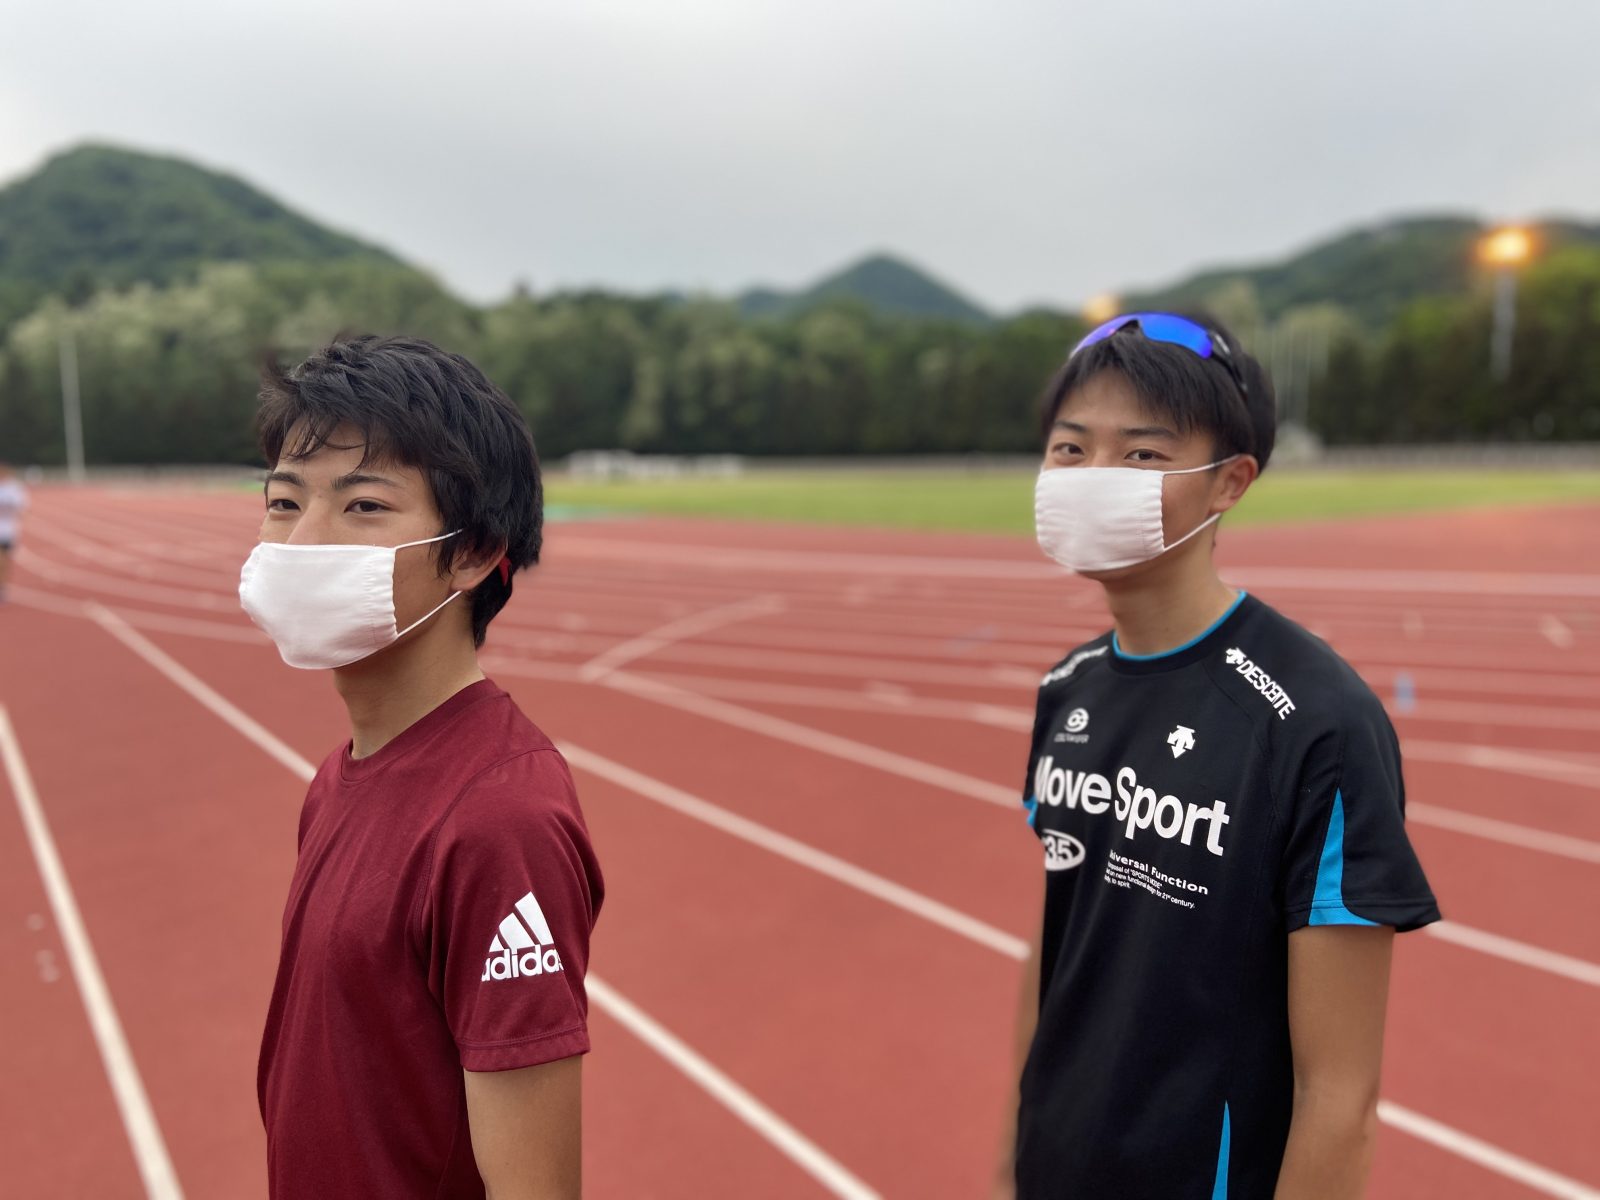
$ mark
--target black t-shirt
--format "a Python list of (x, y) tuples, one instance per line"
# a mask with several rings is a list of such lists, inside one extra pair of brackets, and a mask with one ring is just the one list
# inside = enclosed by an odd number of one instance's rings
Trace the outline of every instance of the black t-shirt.
[(1126, 1200), (1271, 1200), (1291, 1117), (1293, 1080), (1287, 1012), (1287, 934), (1308, 925), (1373, 924), (1409, 930), (1439, 919), (1436, 903), (1405, 833), (1399, 744), (1379, 700), (1324, 642), (1244, 593), (1206, 633), (1171, 652), (1146, 657), (1123, 655), (1110, 633), (1077, 649), (1044, 677), (1039, 697), (1024, 802), (1045, 850), (1046, 886), (1038, 1027), (1022, 1078), (1017, 1151), (1018, 1200), (1115, 1197)]

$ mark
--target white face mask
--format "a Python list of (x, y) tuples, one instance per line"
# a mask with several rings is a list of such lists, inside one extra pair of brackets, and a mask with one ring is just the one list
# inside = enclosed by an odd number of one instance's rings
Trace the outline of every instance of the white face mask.
[(296, 545), (263, 542), (256, 546), (242, 568), (239, 590), (241, 605), (249, 616), (276, 644), (285, 663), (302, 669), (331, 669), (352, 664), (388, 646), (432, 617), (462, 592), (452, 592), (445, 601), (402, 631), (396, 628), (393, 585), (396, 551), (455, 537), (455, 532), (394, 547), (355, 545)]
[(1043, 469), (1036, 483), (1035, 515), (1038, 543), (1046, 555), (1072, 571), (1110, 571), (1147, 562), (1185, 542), (1221, 518), (1218, 512), (1170, 545), (1165, 543), (1162, 516), (1163, 479), (1169, 475), (1196, 473), (1213, 469), (1239, 456), (1234, 455), (1200, 467), (1170, 471), (1124, 467), (1080, 467)]

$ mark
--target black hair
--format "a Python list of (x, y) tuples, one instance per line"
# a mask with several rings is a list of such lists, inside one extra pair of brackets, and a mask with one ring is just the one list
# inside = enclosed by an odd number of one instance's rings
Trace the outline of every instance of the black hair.
[(1182, 436), (1199, 429), (1212, 437), (1216, 460), (1240, 453), (1252, 454), (1264, 471), (1273, 449), (1276, 432), (1276, 402), (1267, 372), (1218, 321), (1202, 313), (1180, 313), (1224, 339), (1240, 381), (1214, 356), (1209, 360), (1181, 346), (1148, 339), (1134, 323), (1068, 357), (1052, 378), (1042, 395), (1041, 434), (1047, 440), (1062, 403), (1074, 390), (1105, 370), (1116, 371), (1126, 379), (1151, 414), (1172, 422)]
[[(361, 431), (364, 465), (386, 463), (417, 468), (428, 480), (443, 523), (438, 533), (461, 531), (433, 547), (441, 575), (457, 560), (494, 553), (503, 546), (512, 571), (536, 564), (542, 545), (543, 496), (540, 469), (532, 432), (515, 404), (470, 361), (416, 337), (341, 336), (286, 373), (271, 356), (262, 368), (258, 424), (262, 451), (269, 468), (282, 458), (305, 459), (327, 445), (336, 427), (346, 423)], [(471, 593), (471, 620), (475, 645), (482, 646), (488, 625), (511, 596), (510, 575), (496, 568)]]

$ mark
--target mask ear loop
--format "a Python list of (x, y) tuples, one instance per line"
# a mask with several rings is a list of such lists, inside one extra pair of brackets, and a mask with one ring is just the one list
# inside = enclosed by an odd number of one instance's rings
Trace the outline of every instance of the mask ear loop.
[[(1164, 545), (1162, 552), (1163, 555), (1194, 537), (1208, 527), (1219, 521), (1223, 513), (1218, 512), (1208, 518), (1195, 528), (1169, 545)], [(1197, 467), (1164, 472), (1163, 475), (1171, 475), (1196, 473), (1217, 468), (1243, 455), (1236, 453), (1213, 463)]]
[(404, 629), (397, 632), (395, 640), (397, 641), (413, 630), (417, 628), (439, 612), (452, 601), (465, 593), (454, 591), (439, 605)]
[[(395, 640), (397, 641), (441, 611), (444, 607), (463, 593), (453, 590), (450, 595), (440, 604), (403, 630), (397, 632)], [(391, 548), (396, 551), (414, 546), (429, 544), (447, 539), (456, 535), (461, 531), (457, 530), (433, 538), (425, 539), (399, 545)]]

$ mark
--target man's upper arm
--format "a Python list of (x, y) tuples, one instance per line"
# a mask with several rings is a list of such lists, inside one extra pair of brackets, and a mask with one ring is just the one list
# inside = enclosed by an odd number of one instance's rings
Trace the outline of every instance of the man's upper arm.
[(1402, 932), (1439, 920), (1438, 908), (1404, 826), (1404, 791), (1398, 742), (1379, 701), (1363, 688), (1335, 700), (1342, 708), (1337, 721), (1312, 740), (1298, 766), (1284, 855), (1282, 901), (1289, 932), (1308, 926), (1388, 926)]
[(476, 1072), (506, 1072), (557, 1061), (588, 1051), (585, 985), (590, 936), (604, 889), (564, 762), (553, 750), (530, 753), (483, 774), (457, 804), (437, 835), (432, 874), (423, 908), (421, 935), (429, 965), (430, 987), (441, 1006), (464, 1069)]
[(1309, 926), (1288, 935), (1288, 1007), (1296, 1090), (1312, 1088), (1325, 1092), (1336, 1091), (1355, 1101), (1375, 1100), (1379, 1078), (1394, 929), (1383, 926)]
[(489, 1200), (574, 1200), (581, 1195), (581, 1058), (575, 1056), (535, 1066), (498, 1072), (463, 1071), (473, 1152)]

